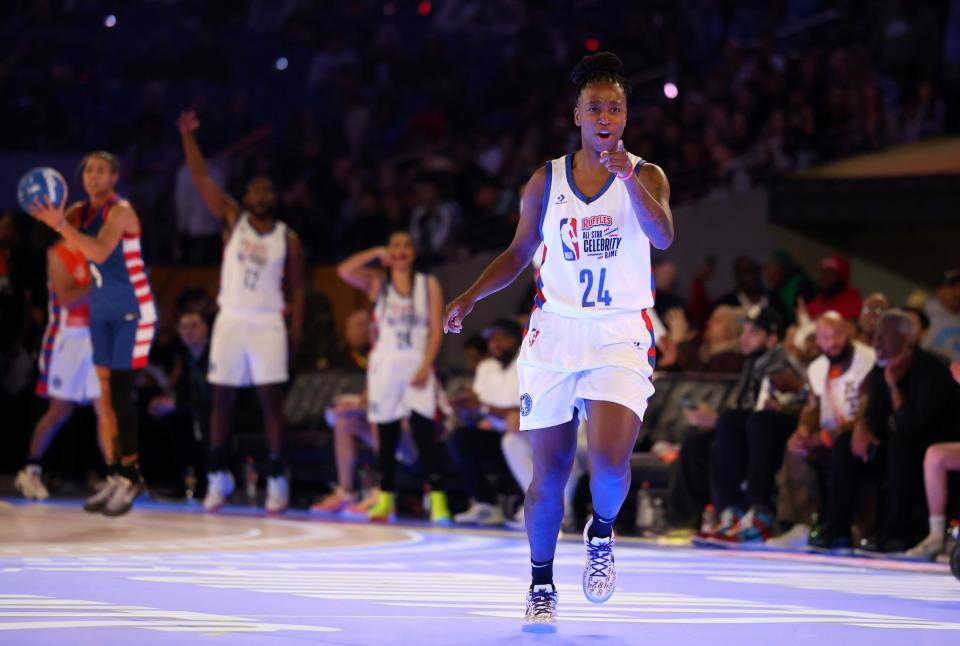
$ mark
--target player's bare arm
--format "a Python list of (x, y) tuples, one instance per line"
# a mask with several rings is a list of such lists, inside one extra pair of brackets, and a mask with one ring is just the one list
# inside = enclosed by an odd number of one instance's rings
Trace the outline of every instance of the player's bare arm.
[(293, 351), (298, 348), (301, 340), (305, 308), (306, 274), (303, 247), (298, 235), (289, 229), (287, 235), (287, 268), (286, 266), (288, 308), (290, 312), (290, 344)]
[(644, 163), (635, 174), (632, 161), (627, 153), (621, 139), (615, 151), (601, 153), (601, 161), (611, 173), (615, 174), (624, 182), (639, 224), (653, 247), (663, 250), (671, 246), (674, 236), (672, 213), (669, 205), (670, 189), (668, 179), (660, 167), (651, 163)]
[(540, 216), (546, 181), (546, 171), (540, 167), (526, 184), (521, 199), (520, 216), (515, 236), (509, 247), (489, 264), (472, 286), (448, 305), (444, 317), (443, 329), (445, 333), (459, 333), (462, 329), (462, 322), (470, 313), (479, 300), (502, 289), (512, 283), (527, 266), (540, 243)]
[(337, 266), (337, 274), (345, 282), (366, 294), (370, 300), (375, 300), (380, 288), (381, 272), (369, 265), (378, 260), (381, 266), (389, 266), (389, 254), (385, 245), (361, 251), (347, 258)]
[(48, 270), (54, 292), (60, 304), (64, 307), (70, 307), (83, 300), (90, 292), (90, 285), (89, 281), (84, 285), (78, 285), (73, 276), (67, 269), (57, 253), (51, 248), (47, 253)]
[(136, 214), (129, 202), (122, 201), (114, 205), (107, 214), (104, 225), (96, 237), (81, 233), (67, 218), (62, 205), (58, 208), (50, 205), (49, 200), (42, 202), (36, 202), (31, 212), (33, 216), (47, 224), (63, 237), (67, 242), (79, 250), (86, 258), (95, 263), (103, 263), (118, 245), (124, 233), (136, 234), (139, 230), (139, 222)]
[(231, 231), (239, 217), (240, 212), (239, 205), (213, 179), (209, 173), (206, 161), (200, 149), (194, 134), (200, 123), (194, 111), (184, 111), (180, 116), (177, 123), (181, 136), (181, 140), (187, 166), (191, 176), (206, 205), (216, 217), (222, 221), (227, 233)]

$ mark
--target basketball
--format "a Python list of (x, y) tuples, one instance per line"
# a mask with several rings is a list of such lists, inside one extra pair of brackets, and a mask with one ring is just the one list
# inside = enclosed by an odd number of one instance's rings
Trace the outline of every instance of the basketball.
[(60, 206), (67, 198), (67, 185), (65, 179), (56, 169), (49, 167), (37, 167), (25, 173), (19, 181), (17, 195), (19, 204), (25, 212), (30, 213), (30, 208), (33, 202), (46, 196), (49, 200), (52, 206)]

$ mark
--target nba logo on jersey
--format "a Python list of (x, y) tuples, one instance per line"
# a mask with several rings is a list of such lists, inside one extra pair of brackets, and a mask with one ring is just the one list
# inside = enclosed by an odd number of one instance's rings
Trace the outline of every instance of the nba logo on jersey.
[(560, 237), (564, 259), (568, 261), (578, 260), (580, 255), (580, 249), (579, 238), (577, 230), (577, 222), (576, 218), (563, 218), (560, 222)]

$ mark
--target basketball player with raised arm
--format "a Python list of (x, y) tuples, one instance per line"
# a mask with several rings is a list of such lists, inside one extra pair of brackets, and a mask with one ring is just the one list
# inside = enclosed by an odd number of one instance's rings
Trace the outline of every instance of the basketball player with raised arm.
[(93, 285), (89, 302), (89, 327), (95, 367), (103, 401), (111, 403), (101, 407), (102, 427), (111, 439), (101, 441), (105, 448), (117, 440), (120, 451), (119, 461), (108, 465), (107, 485), (84, 503), (85, 510), (115, 517), (127, 513), (145, 486), (138, 467), (138, 431), (134, 400), (134, 390), (137, 371), (145, 367), (156, 330), (157, 314), (141, 251), (141, 228), (139, 219), (131, 204), (115, 192), (119, 168), (117, 160), (110, 152), (98, 151), (86, 155), (82, 163), (82, 182), (88, 198), (67, 208), (51, 206), (49, 202), (35, 203), (32, 214), (59, 233), (68, 244), (82, 253), (88, 260)]
[(512, 244), (487, 267), (476, 282), (445, 309), (444, 330), (457, 333), (479, 300), (513, 282), (543, 242), (542, 261), (533, 310), (518, 361), (520, 387), (521, 429), (529, 432), (534, 456), (534, 476), (525, 500), (525, 518), (531, 552), (532, 575), (523, 630), (531, 632), (555, 632), (558, 599), (551, 570), (563, 514), (563, 492), (576, 452), (578, 415), (585, 415), (591, 467), (590, 484), (594, 513), (584, 530), (587, 557), (582, 589), (590, 602), (601, 603), (610, 598), (616, 586), (612, 527), (630, 486), (630, 459), (648, 399), (654, 390), (651, 381), (655, 351), (652, 327), (647, 311), (654, 303), (649, 248), (667, 249), (674, 238), (668, 180), (661, 169), (625, 151), (621, 138), (626, 124), (628, 85), (619, 72), (621, 60), (610, 52), (585, 56), (573, 69), (571, 77), (578, 91), (573, 118), (581, 133), (581, 149), (554, 160), (533, 174), (523, 192), (520, 220)]
[[(215, 511), (224, 505), (235, 487), (235, 481), (228, 468), (228, 444), (235, 401), (240, 387), (255, 386), (264, 417), (269, 455), (269, 467), (265, 508), (268, 513), (282, 513), (288, 506), (289, 490), (283, 457), (282, 397), (285, 383), (288, 379), (288, 359), (299, 345), (304, 313), (305, 291), (304, 255), (299, 237), (284, 223), (275, 218), (276, 197), (272, 180), (258, 175), (247, 182), (241, 206), (211, 179), (194, 134), (199, 124), (197, 116), (190, 110), (181, 114), (178, 123), (188, 170), (210, 211), (223, 223), (225, 243), (218, 300), (219, 310), (212, 332), (208, 378), (213, 387), (208, 488), (204, 503), (205, 510)], [(289, 342), (284, 317), (287, 306), (285, 287), (289, 297)]]

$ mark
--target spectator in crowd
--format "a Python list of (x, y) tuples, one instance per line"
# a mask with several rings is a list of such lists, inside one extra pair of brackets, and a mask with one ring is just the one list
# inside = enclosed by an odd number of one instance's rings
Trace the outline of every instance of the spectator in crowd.
[(209, 351), (210, 327), (207, 316), (200, 309), (188, 309), (181, 312), (178, 318), (177, 328), (180, 344), (177, 350), (170, 376), (167, 392), (152, 398), (146, 410), (150, 416), (163, 421), (161, 426), (169, 432), (173, 442), (182, 482), (187, 492), (202, 496), (202, 492), (197, 492), (197, 486), (203, 487), (202, 477), (197, 482), (197, 475), (206, 473), (206, 448), (208, 444), (210, 427), (211, 393), (206, 377), (209, 365)]
[(915, 307), (905, 306), (900, 309), (912, 320), (917, 331), (917, 344), (923, 348), (929, 337), (930, 325), (930, 320), (924, 309), (920, 307)]
[(661, 258), (654, 261), (652, 267), (655, 290), (655, 303), (654, 308), (661, 320), (665, 320), (668, 312), (678, 308), (683, 312), (687, 308), (684, 300), (676, 291), (678, 277), (676, 263), (669, 259)]
[(953, 361), (960, 361), (960, 269), (950, 269), (944, 272), (940, 286), (936, 290), (935, 296), (928, 301), (925, 307), (925, 311), (930, 321), (930, 329), (924, 349), (937, 354)]
[(475, 374), (476, 370), (480, 363), (489, 357), (487, 342), (482, 335), (475, 335), (466, 339), (463, 346), (466, 363), (467, 368), (471, 374)]
[(852, 338), (850, 324), (837, 313), (830, 311), (820, 316), (816, 323), (816, 343), (822, 354), (808, 366), (807, 373), (810, 393), (795, 430), (789, 438), (779, 478), (777, 520), (793, 526), (788, 532), (767, 542), (775, 547), (802, 548), (807, 545), (814, 516), (820, 511), (822, 497), (820, 482), (824, 479), (830, 449), (839, 434), (850, 432), (862, 405), (866, 400), (866, 382), (877, 358), (873, 348)]
[(721, 527), (709, 538), (732, 543), (755, 543), (771, 538), (774, 526), (773, 499), (775, 474), (779, 470), (785, 445), (796, 425), (797, 417), (793, 403), (805, 384), (803, 370), (792, 363), (782, 345), (783, 321), (775, 309), (765, 308), (745, 325), (742, 337), (744, 355), (761, 354), (757, 362), (764, 361), (769, 365), (761, 382), (760, 392), (753, 409), (739, 419), (727, 416), (722, 423), (703, 406), (688, 415), (689, 420), (701, 426), (712, 417), (715, 423), (711, 466), (715, 508), (722, 510), (722, 515), (730, 519), (729, 527)]
[(702, 342), (698, 347), (682, 309), (676, 308), (667, 312), (666, 325), (669, 331), (668, 335), (658, 340), (658, 347), (662, 352), (662, 356), (658, 358), (657, 368), (663, 370), (672, 370), (687, 372), (738, 374), (742, 368), (744, 356), (740, 349), (740, 338), (743, 324), (746, 314), (742, 309), (727, 305), (718, 305), (711, 314), (705, 329)]
[(867, 379), (867, 405), (855, 422), (851, 432), (838, 435), (831, 452), (826, 512), (823, 526), (815, 541), (811, 536), (811, 545), (823, 549), (849, 549), (851, 542), (851, 525), (861, 482), (868, 476), (884, 476), (887, 495), (879, 531), (863, 540), (860, 547), (869, 551), (898, 552), (904, 550), (922, 536), (923, 490), (922, 462), (925, 451), (933, 443), (948, 440), (957, 433), (957, 386), (948, 370), (941, 361), (916, 345), (916, 331), (911, 320), (900, 310), (891, 310), (883, 314), (878, 324), (874, 342), (877, 362)]
[(461, 225), (461, 211), (456, 202), (444, 199), (437, 181), (434, 177), (425, 176), (416, 183), (415, 197), (416, 205), (410, 217), (410, 233), (421, 260), (428, 263), (448, 258), (453, 251), (458, 229)]
[(864, 299), (859, 316), (857, 320), (857, 340), (866, 345), (872, 345), (877, 323), (881, 315), (891, 307), (888, 299), (884, 293), (875, 292), (869, 295)]
[[(745, 439), (749, 418), (758, 408), (762, 388), (769, 377), (795, 370), (780, 342), (784, 320), (775, 309), (768, 307), (761, 309), (745, 323), (740, 338), (740, 347), (744, 362), (738, 382), (719, 412), (705, 402), (691, 402), (691, 406), (683, 411), (693, 431), (684, 438), (670, 488), (669, 499), (674, 516), (692, 521), (694, 516), (699, 520), (700, 512), (707, 503), (714, 499), (715, 508), (723, 510), (719, 522), (707, 533), (718, 536), (727, 532), (738, 523), (742, 515), (735, 513), (734, 505), (741, 503), (742, 493), (737, 482), (736, 492), (731, 493), (728, 487), (721, 488), (713, 468), (716, 459), (712, 459), (715, 437), (720, 433)], [(746, 448), (735, 456), (737, 472), (744, 472), (747, 454)]]
[(503, 433), (519, 433), (519, 387), (516, 359), (522, 338), (522, 328), (512, 319), (498, 319), (483, 331), (491, 356), (478, 364), (472, 388), (452, 397), (451, 404), (461, 420), (461, 425), (448, 438), (447, 447), (459, 471), (471, 501), (470, 508), (454, 516), (454, 522), (460, 524), (499, 525), (505, 520), (502, 508), (498, 504), (496, 493), (488, 481), (487, 474), (496, 475), (501, 484), (512, 480), (500, 446)]
[(733, 270), (735, 288), (718, 299), (717, 305), (727, 305), (743, 309), (748, 312), (757, 307), (764, 307), (770, 305), (779, 310), (779, 303), (771, 304), (769, 295), (764, 288), (761, 278), (761, 270), (759, 264), (754, 260), (746, 256), (740, 256), (735, 260)]
[(862, 299), (857, 289), (850, 285), (850, 266), (849, 261), (846, 257), (839, 255), (831, 255), (822, 259), (820, 266), (820, 274), (819, 279), (820, 289), (816, 296), (805, 306), (811, 320), (815, 320), (826, 311), (836, 311), (849, 320), (856, 320), (860, 316), (862, 308)]
[(810, 300), (815, 296), (816, 288), (812, 281), (802, 266), (796, 263), (788, 251), (781, 249), (776, 249), (763, 267), (764, 281), (779, 311), (785, 314), (786, 321), (788, 325), (796, 324), (795, 315), (798, 299)]

